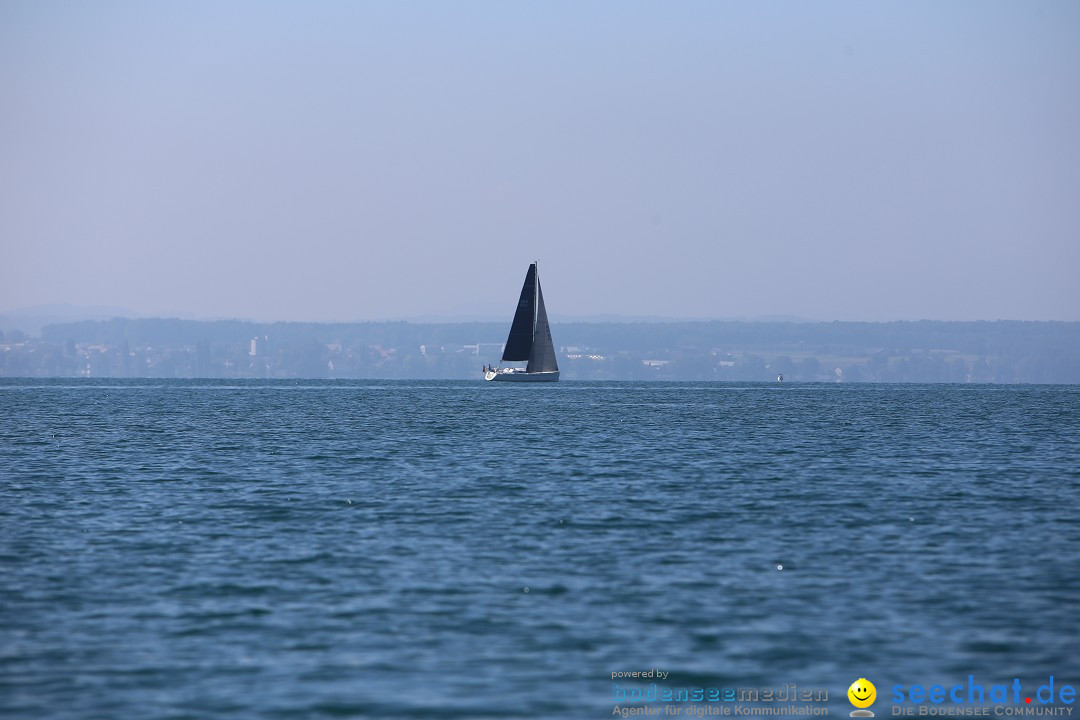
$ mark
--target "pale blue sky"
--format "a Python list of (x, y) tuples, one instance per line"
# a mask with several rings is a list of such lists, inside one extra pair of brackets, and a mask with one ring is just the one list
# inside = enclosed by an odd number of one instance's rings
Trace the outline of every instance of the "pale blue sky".
[(0, 12), (0, 311), (47, 303), (124, 306), (140, 312), (270, 320), (344, 320), (423, 316), (509, 318), (528, 262), (539, 257), (548, 307), (554, 318), (611, 314), (692, 317), (799, 316), (819, 320), (974, 319), (1080, 319), (1080, 2), (694, 3), (28, 2), (5, 0)]

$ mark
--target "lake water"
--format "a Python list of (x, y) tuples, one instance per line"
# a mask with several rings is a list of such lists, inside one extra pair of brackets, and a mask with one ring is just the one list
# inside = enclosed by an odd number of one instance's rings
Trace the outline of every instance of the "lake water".
[[(531, 386), (452, 382), (0, 381), (0, 717), (7, 718), (598, 718), (611, 717), (618, 691), (662, 687), (826, 687), (830, 715), (848, 717), (847, 685), (862, 677), (878, 685), (878, 717), (883, 717), (892, 685), (1021, 682), (1028, 695), (1044, 682), (1080, 683), (1080, 386), (577, 383)], [(613, 672), (669, 672), (665, 680), (612, 680)]]

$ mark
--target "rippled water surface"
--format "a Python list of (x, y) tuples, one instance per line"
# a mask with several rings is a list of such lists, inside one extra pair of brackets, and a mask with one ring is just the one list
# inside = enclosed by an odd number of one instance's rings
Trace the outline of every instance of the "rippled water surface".
[(880, 694), (890, 685), (1024, 677), (1080, 680), (1080, 388), (1055, 386), (952, 386), (567, 383), (544, 387), (446, 383), (257, 383), (3, 380), (0, 388), (0, 716), (18, 718), (610, 717), (613, 671), (663, 668), (673, 684), (826, 686), (835, 696), (834, 715), (847, 716), (846, 687), (857, 677), (876, 678)]

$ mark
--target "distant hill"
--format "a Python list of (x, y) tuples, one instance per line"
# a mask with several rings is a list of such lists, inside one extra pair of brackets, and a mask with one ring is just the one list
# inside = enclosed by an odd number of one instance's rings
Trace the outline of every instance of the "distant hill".
[(67, 304), (52, 304), (18, 308), (0, 314), (0, 332), (6, 333), (18, 330), (32, 336), (39, 335), (43, 327), (51, 324), (75, 322), (85, 320), (103, 320), (120, 317), (129, 318), (141, 317), (139, 313), (123, 307), (99, 306), (84, 307)]
[[(992, 322), (777, 322), (689, 321), (681, 322), (554, 322), (552, 328), (564, 380), (776, 380), (781, 374), (789, 381), (1080, 383), (1080, 323), (1000, 321)], [(272, 323), (117, 318), (50, 323), (41, 328), (40, 338), (28, 338), (21, 334), (1, 339), (0, 376), (363, 378), (477, 378), (482, 364), (499, 362), (507, 322), (416, 323), (398, 322), (332, 323)]]

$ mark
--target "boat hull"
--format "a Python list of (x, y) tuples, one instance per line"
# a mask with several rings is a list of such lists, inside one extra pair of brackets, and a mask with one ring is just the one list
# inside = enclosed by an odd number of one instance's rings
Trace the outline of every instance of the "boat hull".
[(518, 371), (501, 370), (501, 371), (490, 372), (485, 373), (485, 380), (499, 382), (558, 382), (560, 373), (559, 371), (530, 373)]

